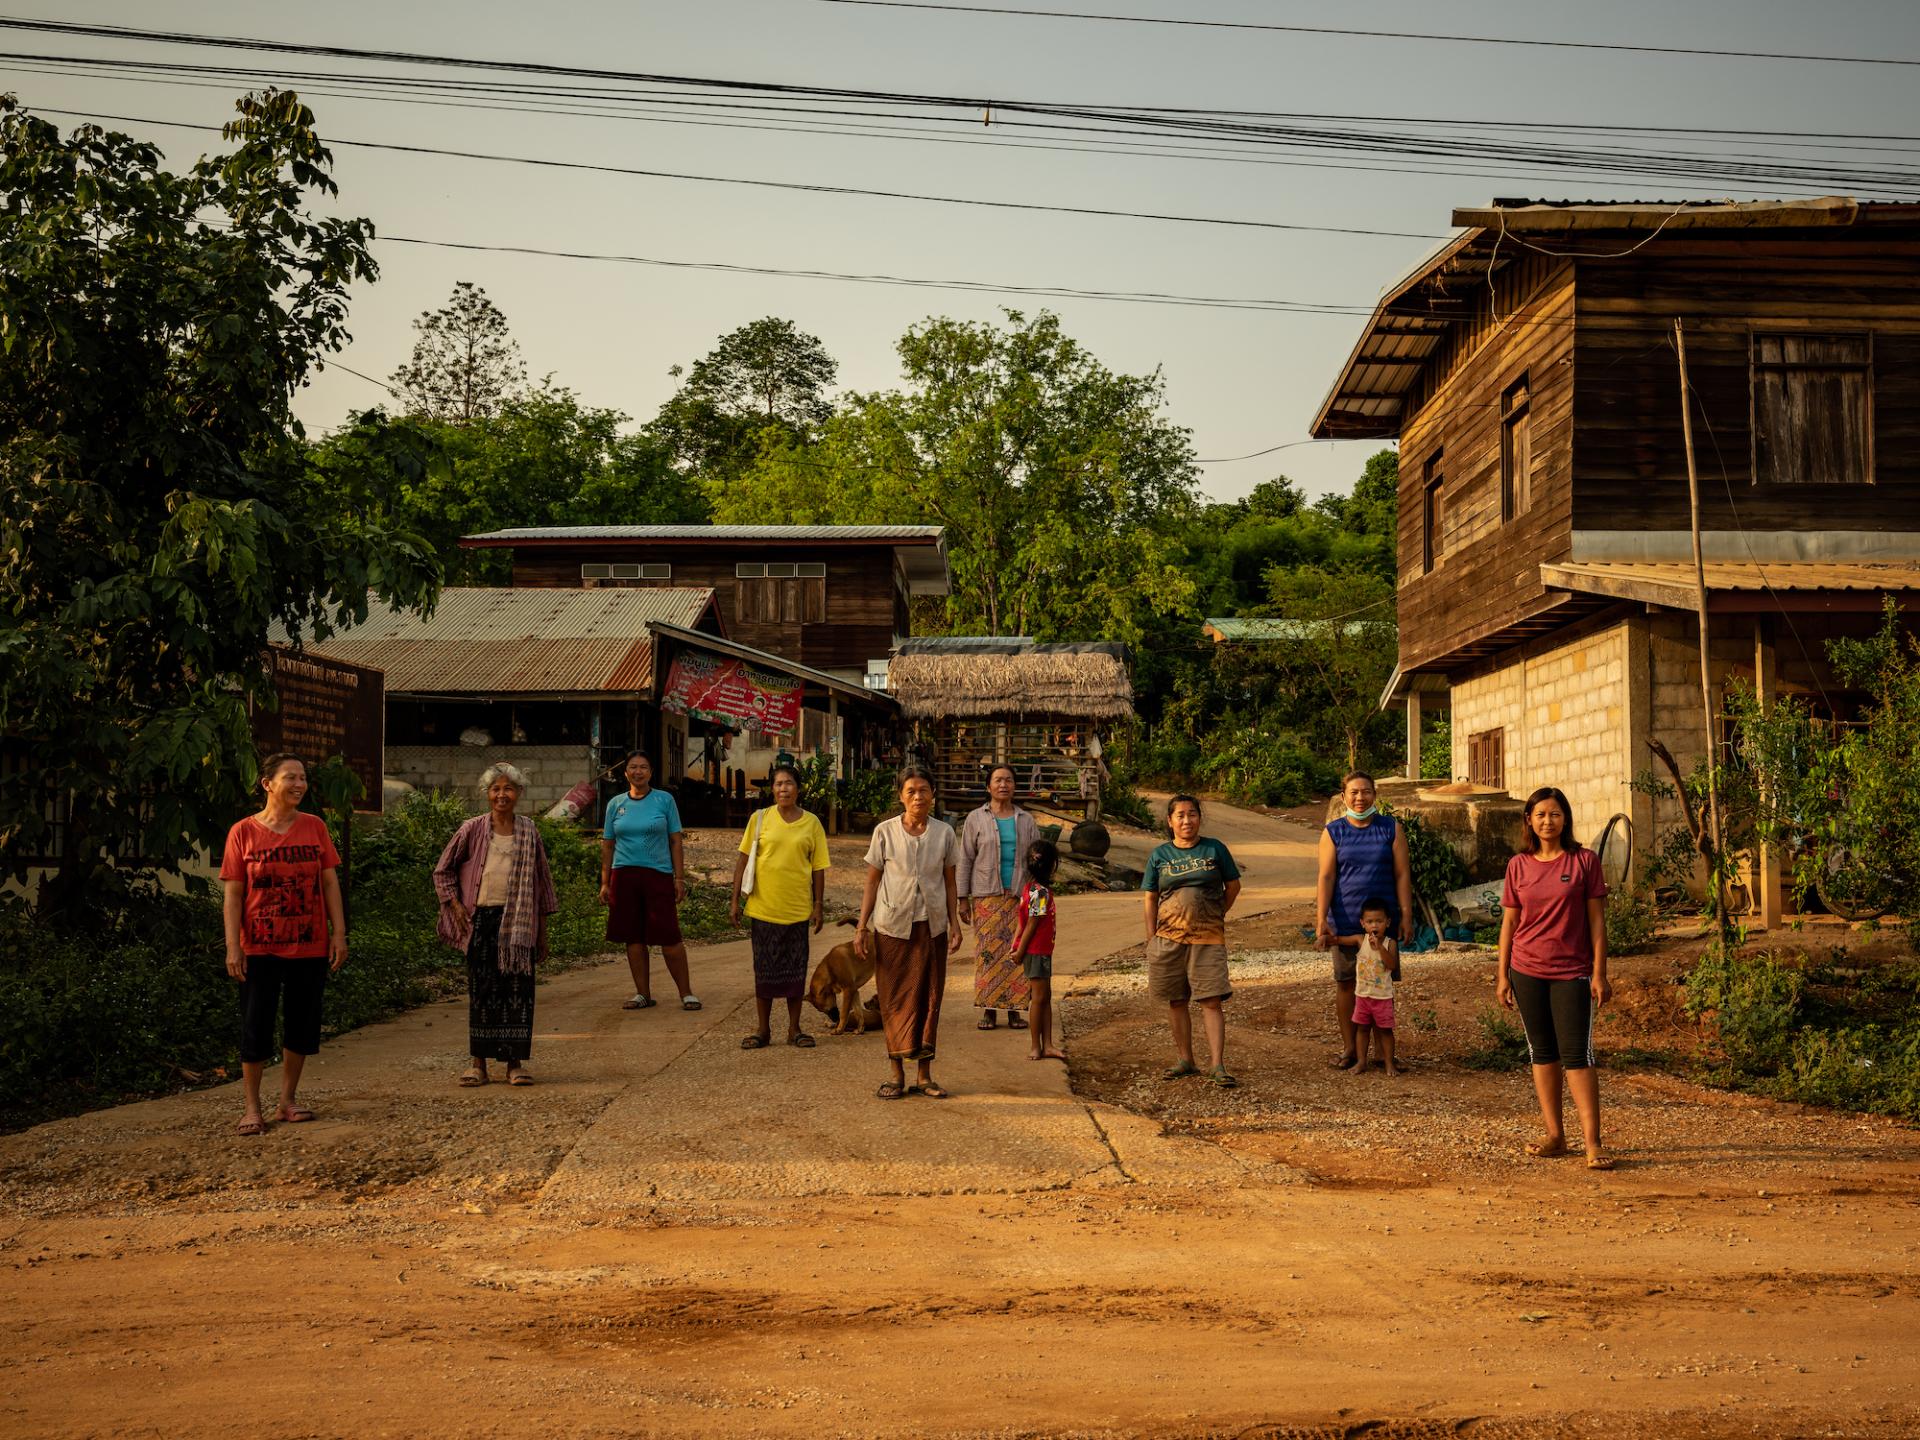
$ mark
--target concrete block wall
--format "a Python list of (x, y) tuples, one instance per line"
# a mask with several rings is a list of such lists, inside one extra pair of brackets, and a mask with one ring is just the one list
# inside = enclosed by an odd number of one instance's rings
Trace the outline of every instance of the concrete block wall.
[(594, 755), (587, 745), (517, 745), (453, 746), (388, 746), (385, 753), (385, 773), (423, 790), (435, 789), (457, 794), (470, 814), (480, 814), (486, 805), (476, 782), (489, 765), (499, 762), (512, 764), (527, 776), (530, 786), (521, 803), (521, 812), (537, 816), (553, 806), (575, 785), (594, 774)]
[(1579, 837), (1590, 842), (1613, 813), (1632, 809), (1633, 795), (1629, 785), (1637, 763), (1632, 755), (1634, 707), (1629, 675), (1632, 626), (1624, 623), (1557, 645), (1544, 642), (1485, 674), (1456, 683), (1452, 690), (1453, 772), (1467, 775), (1470, 736), (1494, 728), (1504, 728), (1507, 790), (1518, 799), (1546, 784), (1560, 787), (1572, 805)]

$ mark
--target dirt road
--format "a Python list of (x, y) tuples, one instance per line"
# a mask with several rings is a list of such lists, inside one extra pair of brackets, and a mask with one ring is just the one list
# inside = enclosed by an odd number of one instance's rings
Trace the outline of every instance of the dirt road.
[[(955, 966), (937, 1071), (956, 1098), (879, 1103), (879, 1038), (822, 1038), (816, 1050), (739, 1051), (751, 1012), (749, 960), (740, 944), (694, 952), (703, 1012), (621, 1012), (624, 966), (573, 971), (540, 989), (534, 1088), (459, 1090), (465, 1006), (439, 1005), (333, 1043), (308, 1071), (319, 1122), (240, 1140), (231, 1086), (79, 1117), (0, 1140), (0, 1291), (14, 1332), (0, 1356), (0, 1432), (9, 1435), (877, 1435), (1908, 1435), (1920, 1427), (1911, 1337), (1920, 1314), (1920, 1144), (1890, 1123), (1718, 1099), (1673, 1080), (1657, 1095), (1613, 1085), (1622, 1168), (1610, 1175), (1510, 1158), (1527, 1132), (1523, 1076), (1472, 1077), (1429, 1057), (1402, 1083), (1325, 1071), (1325, 980), (1312, 956), (1249, 957), (1229, 1036), (1247, 1084), (1236, 1093), (1163, 1086), (1164, 1023), (1116, 955), (1139, 943), (1138, 899), (1094, 893), (1062, 905), (1060, 970), (1078, 973), (1072, 1069), (1024, 1060), (1025, 1036), (974, 1031), (964, 964)], [(1224, 809), (1208, 819), (1248, 870), (1242, 915), (1280, 945), (1312, 882), (1312, 831)]]

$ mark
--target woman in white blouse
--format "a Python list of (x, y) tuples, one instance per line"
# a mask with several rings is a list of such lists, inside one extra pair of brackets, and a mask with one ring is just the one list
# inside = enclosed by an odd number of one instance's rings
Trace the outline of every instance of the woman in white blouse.
[[(942, 1100), (950, 1094), (931, 1078), (949, 952), (960, 944), (960, 921), (955, 877), (959, 846), (953, 827), (933, 816), (934, 790), (930, 773), (919, 765), (909, 765), (900, 772), (898, 789), (904, 813), (876, 826), (865, 861), (868, 867), (858, 930), (859, 953), (875, 963), (875, 985), (893, 1075), (875, 1093), (888, 1101), (913, 1092)], [(918, 1066), (914, 1085), (906, 1084), (904, 1065), (910, 1059)]]

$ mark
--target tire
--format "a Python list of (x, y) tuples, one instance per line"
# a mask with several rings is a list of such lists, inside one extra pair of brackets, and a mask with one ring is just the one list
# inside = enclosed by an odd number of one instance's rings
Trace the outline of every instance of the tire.
[(1887, 912), (1890, 904), (1879, 877), (1855, 857), (1845, 845), (1837, 845), (1828, 850), (1816, 873), (1815, 890), (1820, 900), (1831, 913), (1850, 921), (1876, 920)]

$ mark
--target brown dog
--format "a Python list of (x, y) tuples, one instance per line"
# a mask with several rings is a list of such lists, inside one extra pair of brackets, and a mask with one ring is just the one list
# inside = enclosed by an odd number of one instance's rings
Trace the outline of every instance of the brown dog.
[(834, 947), (816, 965), (808, 985), (807, 998), (812, 1005), (834, 1022), (830, 1034), (861, 1033), (881, 1027), (877, 1002), (869, 1001), (863, 1006), (860, 1000), (860, 989), (874, 976), (873, 960), (862, 957), (855, 942), (846, 942)]

